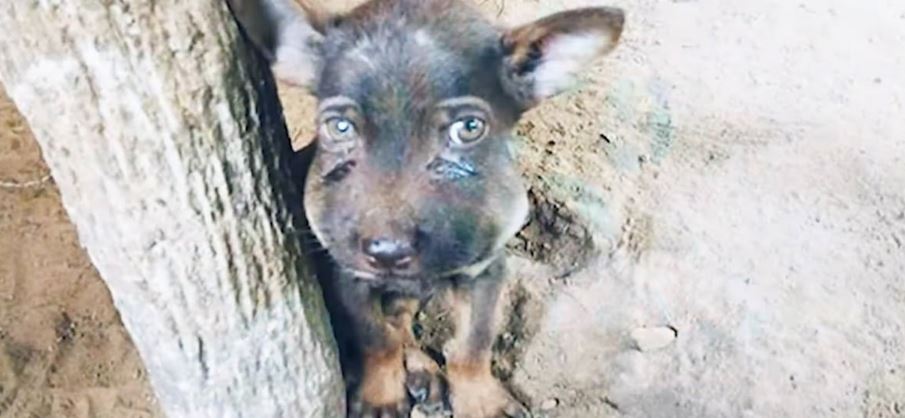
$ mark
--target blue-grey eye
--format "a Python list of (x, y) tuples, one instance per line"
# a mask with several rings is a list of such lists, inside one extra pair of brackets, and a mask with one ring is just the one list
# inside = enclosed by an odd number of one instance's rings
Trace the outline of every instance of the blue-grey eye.
[(328, 137), (330, 139), (336, 141), (341, 141), (353, 139), (357, 136), (355, 125), (349, 119), (341, 117), (333, 117), (324, 122), (324, 132)]
[(454, 122), (449, 128), (448, 135), (453, 144), (460, 145), (466, 145), (477, 142), (485, 136), (487, 130), (486, 121), (477, 117), (467, 117)]

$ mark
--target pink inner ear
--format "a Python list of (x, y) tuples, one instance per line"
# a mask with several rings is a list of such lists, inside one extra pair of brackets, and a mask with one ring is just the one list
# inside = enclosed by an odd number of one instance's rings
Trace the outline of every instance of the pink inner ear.
[(580, 79), (582, 74), (596, 59), (612, 50), (619, 41), (624, 22), (624, 14), (620, 9), (601, 7), (592, 7), (561, 12), (515, 28), (504, 35), (502, 44), (507, 56), (508, 71), (503, 80), (507, 90), (527, 108), (534, 107), (538, 102), (572, 88)]
[(612, 47), (611, 37), (606, 32), (595, 29), (564, 32), (548, 35), (544, 38), (543, 57), (534, 72), (535, 95), (538, 100), (558, 94), (575, 86), (581, 74), (591, 66), (596, 58), (600, 57)]
[(521, 26), (510, 31), (507, 37), (507, 46), (513, 49), (518, 49), (520, 43), (524, 48), (530, 44), (536, 44), (546, 55), (550, 42), (562, 37), (567, 37), (571, 36), (580, 37), (584, 34), (600, 33), (602, 39), (606, 39), (604, 50), (597, 53), (607, 52), (617, 43), (621, 35), (625, 18), (624, 12), (620, 9), (608, 7), (591, 7), (560, 12)]

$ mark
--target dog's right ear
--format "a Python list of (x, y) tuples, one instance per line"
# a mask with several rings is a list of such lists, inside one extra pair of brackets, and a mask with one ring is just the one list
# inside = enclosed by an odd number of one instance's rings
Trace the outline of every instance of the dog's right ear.
[(321, 8), (305, 0), (228, 0), (231, 9), (244, 31), (253, 43), (269, 61), (275, 77), (283, 82), (311, 89), (316, 86), (322, 64), (321, 47), (323, 36), (321, 31), (327, 16)]

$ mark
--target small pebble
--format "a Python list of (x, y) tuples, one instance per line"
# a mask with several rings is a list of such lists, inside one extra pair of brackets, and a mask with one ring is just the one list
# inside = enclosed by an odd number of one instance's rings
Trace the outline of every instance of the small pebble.
[(555, 398), (551, 398), (546, 400), (541, 403), (540, 408), (542, 410), (546, 411), (551, 410), (555, 408), (559, 405), (559, 400)]
[(648, 327), (638, 328), (631, 332), (631, 337), (637, 349), (643, 352), (651, 351), (663, 348), (673, 343), (677, 336), (675, 329), (671, 327), (663, 326), (665, 327)]

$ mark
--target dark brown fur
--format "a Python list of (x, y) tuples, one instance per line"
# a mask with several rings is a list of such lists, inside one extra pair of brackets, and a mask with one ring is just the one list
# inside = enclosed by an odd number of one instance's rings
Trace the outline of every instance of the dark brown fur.
[[(512, 128), (523, 112), (541, 100), (562, 90), (560, 85), (574, 74), (575, 62), (582, 63), (611, 50), (622, 32), (623, 16), (617, 9), (597, 8), (561, 13), (509, 31), (499, 29), (461, 0), (371, 0), (345, 14), (330, 16), (307, 0), (301, 9), (293, 9), (286, 0), (233, 0), (233, 9), (249, 35), (272, 61), (276, 74), (304, 84), (319, 98), (319, 136), (305, 155), (310, 157), (297, 166), (305, 192), (305, 214), (319, 242), (330, 255), (332, 270), (320, 273), (350, 385), (349, 414), (354, 417), (406, 417), (414, 401), (442, 407), (444, 388), (448, 385), (448, 400), (456, 417), (478, 418), (527, 416), (527, 410), (491, 375), (490, 358), (499, 320), (501, 290), (505, 276), (504, 244), (517, 232), (527, 216), (527, 196), (509, 147)], [(424, 300), (442, 293), (456, 313), (455, 336), (445, 345), (446, 375), (419, 348), (412, 333), (412, 319)], [(478, 133), (472, 143), (458, 140), (463, 125)]]

